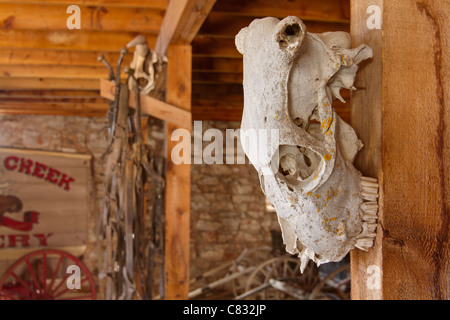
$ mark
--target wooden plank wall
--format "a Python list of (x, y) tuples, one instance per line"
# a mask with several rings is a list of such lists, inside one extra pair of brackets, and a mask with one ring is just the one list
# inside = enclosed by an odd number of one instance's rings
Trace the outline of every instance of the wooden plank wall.
[[(349, 0), (318, 0), (314, 1), (298, 0), (225, 0), (221, 1), (207, 0), (190, 1), (182, 0), (149, 0), (145, 1), (131, 0), (74, 0), (0, 0), (0, 90), (10, 90), (9, 94), (0, 100), (0, 113), (81, 115), (86, 116), (104, 116), (108, 107), (106, 100), (98, 100), (86, 105), (83, 101), (90, 95), (69, 98), (53, 97), (52, 104), (47, 106), (40, 102), (40, 95), (25, 95), (19, 91), (36, 90), (58, 90), (89, 91), (97, 95), (99, 88), (98, 80), (109, 75), (104, 65), (96, 60), (101, 52), (111, 64), (115, 65), (121, 48), (138, 34), (144, 34), (152, 48), (164, 53), (170, 43), (184, 43), (193, 45), (192, 113), (195, 120), (241, 121), (243, 106), (242, 77), (242, 57), (235, 48), (234, 38), (241, 28), (249, 25), (253, 19), (268, 16), (285, 17), (289, 15), (297, 15), (306, 23), (309, 32), (349, 31)], [(66, 23), (68, 16), (66, 10), (69, 5), (80, 6), (81, 30), (67, 30)], [(349, 106), (336, 101), (335, 106), (343, 119), (349, 121)], [(128, 66), (132, 57), (130, 53), (125, 59), (123, 66)], [(18, 95), (26, 102), (21, 104), (13, 103)], [(171, 13), (164, 23), (166, 12)], [(46, 18), (35, 19), (36, 15)]]
[[(0, 0), (0, 113), (88, 116), (105, 116), (108, 108), (107, 100), (99, 97), (99, 79), (108, 77), (108, 71), (102, 63), (96, 60), (101, 52), (115, 69), (120, 49), (140, 33), (145, 35), (150, 45), (154, 47), (169, 0), (138, 1), (134, 0), (109, 0), (91, 1), (77, 0), (73, 1), (65, 0)], [(81, 29), (68, 30), (67, 19), (72, 15), (66, 11), (69, 5), (78, 5), (80, 10)], [(123, 66), (128, 66), (132, 58), (132, 52), (125, 58)], [(68, 93), (63, 96), (57, 92)]]

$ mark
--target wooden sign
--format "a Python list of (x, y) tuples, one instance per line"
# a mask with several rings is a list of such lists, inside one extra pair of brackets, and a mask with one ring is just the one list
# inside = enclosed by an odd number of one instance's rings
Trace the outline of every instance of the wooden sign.
[(90, 207), (91, 156), (85, 155), (4, 148), (0, 148), (0, 260), (16, 259), (26, 253), (41, 248), (58, 248), (69, 252), (75, 255), (79, 255), (84, 251), (87, 240), (87, 226)]

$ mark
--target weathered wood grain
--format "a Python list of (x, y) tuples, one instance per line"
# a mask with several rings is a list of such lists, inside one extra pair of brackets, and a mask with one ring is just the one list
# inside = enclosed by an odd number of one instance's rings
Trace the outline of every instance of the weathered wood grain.
[[(353, 124), (366, 146), (357, 163), (364, 173), (378, 177), (380, 181), (380, 215), (376, 245), (367, 253), (352, 253), (352, 294), (354, 299), (380, 298), (385, 299), (450, 299), (449, 219), (450, 211), (450, 131), (449, 83), (450, 47), (448, 40), (450, 34), (450, 25), (445, 13), (450, 11), (449, 2), (400, 0), (396, 1), (352, 1), (352, 34), (355, 41), (362, 41), (374, 47), (377, 57), (366, 65), (358, 76), (358, 85), (363, 86), (362, 97), (352, 99), (353, 115)], [(382, 30), (366, 30), (365, 25), (366, 9), (369, 4), (378, 4), (383, 14)], [(378, 265), (381, 270), (379, 291), (367, 289), (367, 267), (371, 265)]]
[[(190, 164), (174, 164), (171, 159), (171, 151), (178, 141), (171, 141), (172, 133), (180, 127), (173, 123), (167, 121), (166, 128), (167, 152), (166, 159), (166, 183), (165, 206), (166, 217), (165, 250), (165, 289), (166, 299), (187, 299), (189, 290), (190, 226)], [(170, 45), (168, 51), (167, 96), (167, 102), (190, 112), (191, 106), (191, 64), (192, 58), (191, 45)]]

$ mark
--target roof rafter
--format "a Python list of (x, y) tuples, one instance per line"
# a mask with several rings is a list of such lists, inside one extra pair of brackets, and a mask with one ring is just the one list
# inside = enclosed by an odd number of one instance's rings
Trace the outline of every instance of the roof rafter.
[(95, 7), (102, 6), (131, 7), (142, 8), (147, 8), (162, 9), (164, 10), (167, 6), (169, 0), (153, 0), (149, 1), (135, 0), (1, 0), (1, 3), (28, 4), (34, 4), (57, 5), (74, 5), (97, 6)]
[(156, 43), (155, 51), (160, 54), (165, 55), (169, 44), (191, 44), (191, 43), (217, 0), (171, 0), (167, 8)]

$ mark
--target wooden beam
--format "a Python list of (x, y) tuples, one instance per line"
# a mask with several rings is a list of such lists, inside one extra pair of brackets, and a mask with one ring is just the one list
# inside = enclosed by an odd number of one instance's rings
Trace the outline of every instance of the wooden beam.
[[(95, 31), (73, 30), (51, 31), (31, 30), (8, 30), (0, 28), (0, 47), (5, 48), (38, 49), (87, 51), (106, 52), (119, 52), (121, 48), (125, 46), (128, 42), (135, 38), (140, 33), (130, 32), (109, 32)], [(144, 34), (148, 41), (150, 47), (154, 46), (156, 39), (154, 35)]]
[[(378, 177), (380, 183), (379, 218), (375, 246), (366, 253), (355, 251), (351, 254), (352, 299), (436, 300), (448, 300), (450, 296), (449, 278), (450, 268), (449, 226), (450, 214), (450, 108), (448, 99), (450, 76), (447, 71), (450, 65), (450, 45), (447, 40), (450, 35), (450, 23), (443, 13), (450, 10), (449, 3), (430, 1), (417, 2), (405, 0), (391, 1), (354, 1), (352, 3), (352, 37), (355, 45), (366, 43), (374, 49), (374, 58), (365, 65), (357, 75), (356, 87), (365, 88), (354, 93), (352, 100), (352, 124), (365, 145), (355, 164), (364, 174)], [(369, 5), (377, 5), (383, 15), (382, 30), (367, 29), (366, 22), (369, 16), (366, 12)]]
[[(25, 66), (38, 65), (77, 66), (87, 66), (102, 67), (107, 70), (103, 63), (97, 61), (97, 57), (101, 54), (103, 54), (105, 58), (114, 68), (114, 70), (119, 57), (119, 52), (93, 51), (55, 50), (28, 48), (23, 49), (17, 48), (0, 48), (0, 65), (21, 65)], [(133, 55), (130, 53), (124, 57), (123, 64), (125, 66), (130, 65)]]
[(235, 45), (234, 38), (218, 38), (210, 36), (206, 36), (198, 35), (192, 43), (193, 47), (193, 54), (197, 56), (215, 57), (222, 58), (241, 58), (242, 60), (242, 55), (238, 52)]
[(0, 96), (0, 104), (11, 103), (20, 103), (25, 104), (37, 102), (44, 104), (58, 103), (62, 104), (66, 103), (75, 104), (73, 103), (80, 104), (106, 104), (105, 100), (101, 96), (79, 97), (74, 97), (70, 98), (62, 96), (53, 97), (49, 96), (44, 96), (9, 96), (3, 97), (5, 96)]
[[(258, 17), (237, 15), (232, 12), (220, 12), (212, 11), (208, 16), (198, 33), (200, 35), (204, 35), (234, 38), (242, 28), (247, 27), (254, 19), (264, 17), (262, 16)], [(330, 31), (344, 31), (349, 32), (350, 25), (349, 22), (340, 22), (314, 21), (306, 20), (302, 18), (308, 32), (318, 33)], [(279, 19), (285, 18), (285, 16), (278, 16)]]
[(243, 108), (237, 108), (228, 103), (224, 103), (225, 106), (219, 108), (213, 104), (209, 105), (203, 105), (199, 102), (195, 101), (192, 108), (192, 117), (194, 121), (242, 121), (242, 116)]
[(229, 0), (225, 1), (219, 1), (213, 11), (222, 12), (233, 13), (237, 15), (243, 15), (257, 17), (273, 16), (277, 17), (296, 16), (304, 20), (326, 21), (333, 22), (349, 22), (350, 12), (349, 0), (343, 0), (333, 1), (327, 0), (305, 1), (279, 0), (275, 1), (271, 0)]
[(158, 9), (165, 10), (170, 0), (153, 0), (149, 1), (135, 0), (1, 0), (0, 3), (31, 4), (61, 5), (67, 6), (71, 5), (75, 5), (82, 6), (80, 5), (93, 6), (106, 6), (144, 8)]
[[(369, 5), (378, 5), (381, 9), (383, 0), (372, 1), (366, 0), (362, 1), (352, 1), (351, 33), (353, 48), (365, 42), (373, 49), (373, 58), (367, 62), (358, 70), (355, 81), (355, 87), (366, 89), (353, 91), (351, 101), (351, 124), (364, 144), (364, 148), (359, 152), (355, 161), (355, 166), (366, 176), (378, 178), (382, 183), (382, 127), (382, 81), (380, 71), (382, 67), (382, 30), (373, 29), (369, 30), (365, 24), (368, 17), (365, 13)], [(377, 236), (374, 242), (374, 247), (367, 252), (356, 250), (351, 251), (351, 295), (354, 300), (378, 300), (383, 298), (382, 291), (375, 287), (369, 288), (367, 284), (368, 277), (372, 275), (371, 268), (381, 273), (382, 257), (381, 249), (383, 236), (379, 225), (377, 229)], [(380, 206), (378, 214), (381, 222), (384, 209)], [(379, 202), (381, 206), (381, 197)]]
[(0, 113), (7, 114), (27, 114), (38, 115), (93, 116), (105, 116), (108, 109), (108, 103), (99, 95), (99, 91), (95, 90), (4, 90), (0, 90)]
[[(217, 73), (212, 70), (209, 72), (193, 72), (192, 79), (193, 83), (217, 83), (242, 84), (243, 80), (243, 73), (225, 73), (221, 72)], [(0, 73), (1, 71), (1, 65), (0, 67)]]
[(23, 102), (19, 101), (0, 101), (0, 114), (10, 114), (33, 115), (53, 115), (76, 116), (87, 116), (104, 117), (108, 109), (108, 103), (98, 103), (72, 102), (49, 102), (35, 100)]
[(69, 79), (47, 78), (22, 78), (0, 77), (0, 88), (6, 90), (34, 90), (32, 89), (41, 90), (65, 89), (82, 90), (100, 90), (100, 85), (98, 79)]
[[(167, 150), (166, 177), (166, 223), (165, 246), (165, 299), (187, 299), (189, 288), (189, 253), (190, 231), (190, 164), (184, 164), (176, 165), (168, 158), (175, 144), (171, 139), (172, 133), (180, 127), (169, 121), (166, 125)], [(168, 6), (155, 47), (157, 53), (168, 56), (168, 65), (166, 94), (167, 102), (191, 112), (192, 81), (191, 77), (192, 71), (192, 49), (190, 45), (216, 0), (171, 0)]]
[(243, 95), (241, 94), (229, 94), (217, 93), (213, 91), (209, 92), (205, 92), (200, 94), (193, 94), (192, 97), (192, 105), (195, 106), (198, 102), (203, 100), (208, 101), (220, 101), (235, 102), (240, 103), (242, 108), (243, 100), (244, 102)]
[[(190, 164), (174, 164), (171, 159), (171, 153), (174, 147), (178, 142), (171, 140), (172, 133), (180, 127), (172, 122), (167, 122), (166, 127), (167, 150), (166, 161), (166, 187), (165, 204), (166, 220), (165, 243), (165, 298), (170, 300), (177, 299), (187, 299), (189, 290), (190, 226)], [(182, 108), (188, 112), (191, 112), (191, 66), (192, 58), (191, 45), (170, 45), (168, 51), (167, 93), (167, 102)]]
[[(191, 128), (191, 113), (184, 108), (175, 106), (146, 95), (141, 94), (140, 99), (142, 114), (147, 114), (166, 121), (169, 121), (183, 128), (190, 130)], [(115, 94), (115, 83), (104, 79), (100, 80), (100, 94), (101, 96), (110, 100), (114, 100)], [(134, 93), (130, 92), (129, 106), (135, 108), (135, 100)]]
[(225, 94), (241, 94), (243, 98), (243, 88), (242, 84), (195, 84), (192, 88), (192, 94), (195, 96), (200, 96), (204, 94), (208, 94), (209, 95), (214, 93), (227, 95)]
[(170, 0), (160, 31), (156, 44), (155, 51), (164, 56), (170, 44), (185, 45), (191, 43), (197, 34), (201, 26), (217, 0)]
[[(192, 103), (192, 116), (193, 120), (201, 120), (205, 121), (209, 120), (222, 121), (241, 121), (243, 109), (243, 96), (240, 101), (237, 96), (221, 95), (217, 95), (213, 100), (214, 96), (210, 97), (203, 95), (196, 95)], [(336, 100), (333, 103), (333, 107), (341, 118), (348, 123), (350, 120), (350, 106), (347, 102), (346, 104)], [(210, 100), (204, 99), (206, 98), (210, 98)]]
[[(164, 13), (164, 10), (142, 8), (112, 7), (94, 6), (80, 5), (80, 24), (81, 30), (98, 31), (140, 32), (157, 35), (159, 31)], [(70, 15), (66, 13), (67, 6), (47, 4), (22, 4), (0, 3), (0, 21), (4, 22), (2, 28), (10, 30), (67, 30), (67, 20)], [(44, 17), (41, 19), (36, 19), (36, 17)]]
[(219, 58), (196, 56), (194, 54), (192, 63), (193, 65), (193, 72), (200, 72), (209, 71), (213, 72), (234, 73), (243, 73), (243, 64), (242, 57), (238, 58)]
[[(84, 66), (38, 65), (31, 66), (17, 65), (0, 65), (0, 75), (7, 77), (36, 78), (59, 78), (82, 79), (99, 79), (109, 77), (109, 72), (105, 66)], [(126, 79), (127, 75), (122, 73), (120, 78)]]
[(99, 98), (99, 90), (55, 90), (51, 89), (49, 90), (0, 90), (0, 99), (15, 98), (31, 98), (38, 99), (39, 97), (50, 98), (55, 98), (62, 97), (67, 99), (72, 98)]

